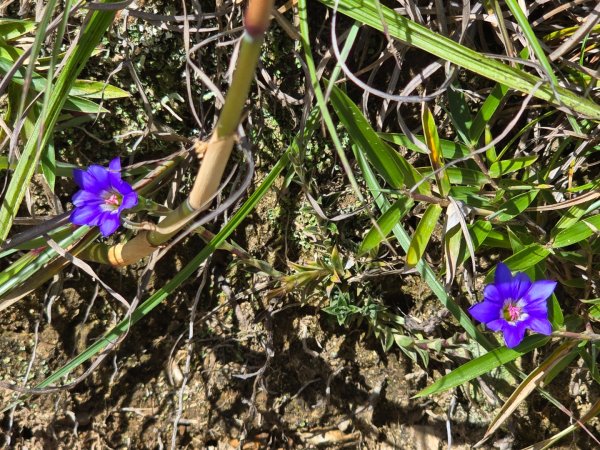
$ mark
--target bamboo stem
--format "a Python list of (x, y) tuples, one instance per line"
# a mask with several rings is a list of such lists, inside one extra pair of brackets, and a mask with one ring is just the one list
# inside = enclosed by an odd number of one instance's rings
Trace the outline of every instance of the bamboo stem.
[(259, 57), (265, 31), (268, 27), (274, 0), (250, 0), (245, 17), (245, 25), (246, 29), (241, 41), (239, 54), (231, 85), (228, 91), (225, 102), (215, 129), (209, 143), (196, 145), (196, 151), (204, 154), (202, 163), (196, 177), (194, 185), (188, 199), (174, 211), (166, 216), (157, 226), (156, 230), (141, 232), (129, 241), (110, 247), (101, 244), (95, 245), (83, 253), (81, 257), (99, 262), (108, 263), (114, 266), (125, 266), (136, 262), (149, 255), (167, 241), (200, 212), (208, 208), (217, 191), (237, 137), (236, 133), (254, 76)]

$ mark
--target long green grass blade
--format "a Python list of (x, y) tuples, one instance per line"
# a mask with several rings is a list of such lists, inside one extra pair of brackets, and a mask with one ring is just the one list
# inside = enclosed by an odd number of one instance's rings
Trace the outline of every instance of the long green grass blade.
[[(546, 101), (556, 106), (565, 106), (575, 112), (600, 121), (600, 105), (590, 100), (581, 97), (566, 89), (559, 86), (553, 86), (537, 77), (526, 72), (485, 56), (404, 17), (389, 8), (376, 4), (377, 0), (341, 0), (338, 6), (339, 12), (383, 32), (385, 23), (385, 33), (399, 40), (490, 79), (527, 94), (532, 93), (536, 97)], [(335, 8), (336, 0), (318, 0), (330, 8)]]
[(421, 259), (430, 240), (436, 225), (443, 209), (439, 204), (430, 204), (426, 210), (416, 229), (407, 252), (406, 263), (408, 267), (414, 267)]
[[(403, 157), (380, 138), (359, 109), (349, 97), (336, 86), (331, 86), (331, 103), (339, 118), (351, 137), (354, 144), (358, 146), (389, 185), (395, 189), (399, 189), (405, 186), (412, 187), (423, 179), (421, 174), (408, 163)], [(425, 194), (430, 193), (431, 189), (427, 182), (423, 182), (419, 185), (418, 192)]]
[(546, 336), (540, 335), (533, 335), (525, 338), (521, 344), (515, 349), (511, 349), (504, 347), (493, 350), (475, 359), (464, 364), (450, 373), (438, 379), (432, 384), (415, 395), (415, 397), (422, 397), (440, 393), (446, 391), (469, 381), (477, 377), (488, 373), (494, 369), (514, 360), (536, 348), (543, 346), (551, 339)]
[(411, 199), (407, 197), (403, 197), (398, 200), (377, 220), (377, 224), (371, 228), (363, 240), (359, 249), (359, 253), (365, 253), (379, 246), (379, 245), (388, 235), (401, 219), (409, 210), (413, 203)]

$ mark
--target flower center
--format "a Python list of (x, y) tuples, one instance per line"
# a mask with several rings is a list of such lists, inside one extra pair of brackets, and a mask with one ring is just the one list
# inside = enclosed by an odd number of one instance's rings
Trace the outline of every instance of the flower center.
[(503, 315), (504, 319), (508, 321), (513, 322), (517, 321), (521, 317), (522, 311), (522, 307), (518, 305), (514, 301), (510, 300), (506, 302), (503, 308)]
[(113, 206), (117, 206), (117, 208), (120, 204), (121, 200), (120, 196), (114, 193), (112, 194), (111, 194), (107, 197), (105, 197), (104, 202), (107, 205)]

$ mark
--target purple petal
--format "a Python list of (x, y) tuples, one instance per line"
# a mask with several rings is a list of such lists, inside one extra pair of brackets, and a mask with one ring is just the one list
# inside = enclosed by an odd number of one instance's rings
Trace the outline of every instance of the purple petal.
[(548, 306), (547, 301), (546, 299), (540, 300), (530, 303), (525, 304), (522, 311), (530, 316), (542, 317), (546, 318), (548, 315)]
[(109, 172), (108, 175), (110, 186), (115, 190), (122, 193), (121, 189), (122, 189), (124, 184), (127, 185), (127, 183), (121, 179), (121, 173)]
[(505, 319), (498, 319), (485, 323), (486, 327), (493, 331), (499, 331), (503, 330), (504, 327), (509, 326), (510, 326)]
[(120, 172), (121, 170), (121, 166), (120, 159), (121, 158), (117, 157), (110, 161), (109, 166), (109, 170), (113, 172)]
[(96, 193), (85, 190), (81, 190), (74, 194), (72, 200), (73, 204), (79, 207), (86, 205), (99, 205), (104, 202), (99, 193)]
[(469, 313), (477, 320), (484, 323), (490, 322), (501, 318), (501, 305), (492, 302), (484, 301), (483, 302), (476, 304), (469, 308)]
[(109, 173), (110, 182), (113, 189), (118, 192), (122, 195), (125, 195), (131, 192), (133, 192), (133, 188), (125, 181), (121, 179), (119, 174)]
[(533, 283), (527, 293), (522, 297), (527, 303), (531, 303), (547, 299), (553, 292), (557, 284), (557, 282), (550, 280), (541, 280)]
[(94, 177), (83, 170), (79, 169), (73, 169), (73, 176), (74, 180), (80, 188), (88, 191), (95, 192), (99, 192), (100, 188), (98, 186), (96, 181)]
[(106, 237), (114, 233), (120, 226), (120, 222), (118, 214), (111, 212), (106, 212), (101, 216), (99, 227), (100, 227), (100, 231), (104, 237)]
[(512, 292), (512, 299), (517, 300), (521, 299), (529, 290), (532, 284), (530, 278), (524, 273), (520, 272), (515, 275), (511, 284)]
[(503, 263), (501, 262), (496, 265), (494, 283), (510, 283), (512, 280), (512, 275), (510, 269)]
[(504, 337), (505, 343), (508, 348), (513, 348), (520, 344), (523, 339), (525, 334), (526, 326), (524, 322), (519, 322), (514, 325), (508, 324), (503, 330)]
[(487, 284), (484, 289), (484, 299), (491, 302), (496, 303), (501, 307), (506, 299), (506, 297), (500, 292), (495, 284)]
[(93, 226), (97, 225), (98, 221), (100, 217), (100, 212), (98, 208), (91, 206), (85, 206), (83, 207), (79, 207), (74, 209), (71, 214), (70, 219), (71, 222), (77, 225), (88, 225)]
[(132, 192), (125, 195), (124, 196), (122, 200), (121, 209), (128, 209), (133, 207), (137, 205), (138, 203), (138, 197), (136, 192), (132, 190)]
[(100, 190), (107, 189), (110, 185), (109, 176), (109, 172), (103, 167), (97, 165), (93, 165), (88, 168), (87, 173), (93, 176), (95, 180), (95, 189)]
[(544, 335), (550, 335), (552, 332), (552, 328), (551, 324), (547, 318), (543, 319), (529, 317), (525, 322), (531, 330)]
[(499, 293), (499, 296), (504, 300), (508, 299), (517, 300), (513, 296), (514, 289), (513, 284), (513, 278), (509, 269), (505, 264), (499, 263), (496, 268), (495, 275), (494, 284)]

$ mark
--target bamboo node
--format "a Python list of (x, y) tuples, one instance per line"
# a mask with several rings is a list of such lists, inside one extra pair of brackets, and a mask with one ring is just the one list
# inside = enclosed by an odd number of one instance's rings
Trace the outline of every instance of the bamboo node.
[(207, 150), (209, 145), (207, 141), (200, 140), (196, 140), (194, 143), (194, 150), (199, 160), (202, 160)]
[(125, 266), (126, 263), (122, 256), (122, 251), (125, 244), (121, 243), (113, 246), (109, 248), (108, 253), (108, 259), (111, 265), (116, 267)]

